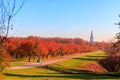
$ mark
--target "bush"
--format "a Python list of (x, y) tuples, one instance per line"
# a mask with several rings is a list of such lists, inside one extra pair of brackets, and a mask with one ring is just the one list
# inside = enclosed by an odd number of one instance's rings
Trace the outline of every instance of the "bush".
[(3, 71), (5, 67), (9, 67), (10, 57), (10, 56), (5, 49), (0, 49), (0, 72)]
[[(106, 58), (107, 59), (104, 59), (99, 62), (101, 66), (102, 66), (107, 70), (110, 72), (120, 72), (120, 32), (116, 34), (116, 39), (117, 41), (115, 43), (111, 44), (108, 46), (107, 47), (105, 50), (108, 55)], [(117, 23), (117, 24), (119, 27), (120, 30), (120, 22)], [(120, 15), (119, 16), (120, 18)]]
[[(119, 72), (120, 70), (120, 52), (118, 52), (118, 48), (116, 48), (116, 43), (112, 44), (114, 43), (110, 43), (105, 49), (105, 52), (109, 55), (104, 59), (99, 61), (99, 64), (103, 67), (109, 72)], [(117, 44), (117, 46), (118, 46), (118, 45)]]
[(109, 72), (120, 72), (120, 56), (113, 54), (115, 55), (110, 55), (108, 56), (104, 59), (100, 61), (99, 60), (99, 64), (103, 67)]

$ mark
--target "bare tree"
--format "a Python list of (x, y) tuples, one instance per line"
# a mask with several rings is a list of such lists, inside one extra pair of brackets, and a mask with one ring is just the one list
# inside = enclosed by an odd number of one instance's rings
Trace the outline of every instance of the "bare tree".
[(11, 27), (13, 26), (12, 21), (13, 17), (21, 10), (26, 0), (0, 0), (0, 44), (5, 41), (8, 36), (10, 30), (14, 28)]
[[(113, 48), (115, 48), (116, 52), (119, 53), (120, 53), (120, 33), (119, 31), (116, 35), (117, 42), (115, 44), (114, 42)], [(117, 26), (118, 24), (120, 30), (120, 22), (116, 23)], [(119, 16), (120, 18), (120, 15)]]
[[(116, 38), (116, 42), (111, 44), (105, 49), (106, 53), (108, 53), (108, 56), (104, 59), (99, 61), (99, 64), (103, 67), (110, 72), (120, 72), (120, 32), (118, 32), (115, 37)], [(118, 27), (119, 25), (119, 30), (120, 28), (120, 22), (116, 23), (115, 23)], [(120, 15), (119, 16), (120, 18)]]
[(2, 45), (3, 42), (6, 41), (7, 38), (9, 33), (10, 29), (12, 29), (13, 23), (12, 25), (12, 20), (15, 15), (21, 10), (26, 0), (0, 0), (0, 72), (3, 70), (5, 66), (3, 65), (8, 65), (8, 61), (7, 58), (8, 60), (7, 52), (3, 51), (5, 50)]

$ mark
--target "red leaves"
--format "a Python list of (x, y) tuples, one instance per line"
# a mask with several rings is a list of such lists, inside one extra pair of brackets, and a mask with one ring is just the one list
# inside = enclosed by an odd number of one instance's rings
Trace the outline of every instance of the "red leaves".
[(65, 38), (66, 39), (58, 38), (39, 38), (31, 36), (27, 37), (29, 38), (10, 38), (8, 42), (6, 44), (7, 51), (12, 52), (10, 53), (13, 57), (13, 53), (12, 55), (13, 52), (15, 57), (16, 54), (17, 56), (20, 55), (22, 57), (29, 55), (30, 56), (40, 55), (44, 56), (48, 55), (46, 56), (50, 55), (54, 56), (59, 55), (63, 55), (76, 53), (85, 52), (92, 51), (96, 50), (96, 48), (92, 46), (87, 45), (85, 41), (80, 39), (74, 39), (74, 40), (67, 38), (69, 39)]
[(11, 58), (7, 51), (4, 49), (0, 49), (0, 62), (9, 62)]

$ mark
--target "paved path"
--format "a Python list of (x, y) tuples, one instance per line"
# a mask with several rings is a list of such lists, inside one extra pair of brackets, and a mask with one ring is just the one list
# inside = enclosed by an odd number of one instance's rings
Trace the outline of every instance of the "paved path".
[[(39, 63), (29, 63), (29, 64), (26, 64), (21, 66), (12, 66), (12, 67), (10, 67), (9, 69), (24, 69), (24, 68), (32, 68), (32, 67), (44, 66), (44, 65), (49, 65), (49, 64), (56, 63), (56, 62), (64, 61), (64, 60), (68, 60), (73, 58), (81, 57), (82, 56), (88, 55), (92, 53), (82, 53), (78, 55), (75, 55), (75, 56), (68, 56), (68, 57), (64, 57), (65, 58), (55, 59), (55, 60), (49, 60), (50, 61), (42, 62), (42, 64)], [(93, 54), (93, 53), (92, 54)]]

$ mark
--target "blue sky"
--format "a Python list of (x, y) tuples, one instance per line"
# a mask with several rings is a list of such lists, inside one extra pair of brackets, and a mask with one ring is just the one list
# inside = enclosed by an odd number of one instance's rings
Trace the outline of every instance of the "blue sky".
[(114, 23), (118, 22), (120, 19), (118, 18), (118, 14), (120, 14), (120, 0), (27, 0), (22, 10), (14, 17), (13, 21), (14, 25), (14, 30), (9, 34), (12, 36), (16, 36), (23, 37), (31, 35), (45, 37), (66, 37), (73, 38), (77, 37), (82, 38), (86, 40), (89, 40), (91, 30), (93, 30), (94, 36), (95, 41), (107, 41), (114, 37), (117, 32), (119, 31), (117, 26), (114, 25)]

